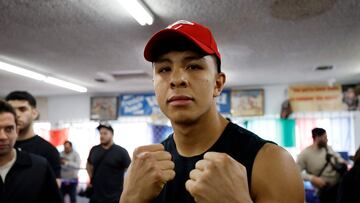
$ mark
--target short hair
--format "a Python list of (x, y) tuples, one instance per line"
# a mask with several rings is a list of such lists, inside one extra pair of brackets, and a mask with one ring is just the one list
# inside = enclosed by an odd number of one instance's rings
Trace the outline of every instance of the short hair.
[(114, 133), (114, 131), (111, 125), (107, 124), (99, 124), (99, 126), (97, 128), (98, 132), (99, 131), (103, 128), (104, 128), (112, 132), (113, 135)]
[[(175, 38), (171, 37), (163, 39), (163, 41), (162, 46), (158, 46), (154, 48), (153, 52), (156, 53), (154, 62), (156, 62), (159, 58), (161, 56), (172, 51), (177, 51), (181, 52), (188, 51), (193, 51), (201, 55), (201, 56), (205, 56), (209, 54), (207, 54), (196, 45), (188, 39), (183, 36), (179, 35), (179, 37), (174, 40), (173, 39)], [(219, 58), (215, 55), (212, 55), (216, 58), (217, 72), (220, 73), (221, 71), (221, 62)]]
[(67, 140), (63, 143), (65, 144), (63, 145), (68, 144), (72, 147), (72, 142), (71, 142)]
[(24, 100), (28, 102), (32, 107), (36, 108), (36, 100), (29, 92), (25, 91), (13, 91), (7, 95), (5, 99), (6, 101), (15, 100)]
[(324, 135), (326, 132), (326, 130), (322, 128), (316, 128), (312, 129), (312, 138), (315, 139), (316, 137), (320, 137)]
[(0, 100), (0, 114), (5, 113), (10, 113), (14, 116), (14, 120), (16, 124), (17, 118), (16, 113), (13, 107), (7, 102), (3, 100)]

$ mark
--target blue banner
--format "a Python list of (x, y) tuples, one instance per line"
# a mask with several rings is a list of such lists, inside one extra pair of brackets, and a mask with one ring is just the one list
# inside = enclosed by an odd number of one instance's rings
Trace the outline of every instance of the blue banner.
[(230, 114), (231, 108), (231, 103), (230, 105), (231, 99), (231, 90), (223, 90), (221, 94), (216, 98), (217, 106), (217, 108), (220, 113), (229, 114)]
[[(147, 93), (143, 94), (125, 94), (119, 96), (119, 109), (118, 116), (142, 116), (156, 114), (160, 114), (160, 109), (157, 103), (156, 98), (154, 93)], [(220, 96), (216, 98), (217, 106), (219, 113), (230, 113), (231, 106), (230, 105), (230, 96), (231, 90), (223, 90)]]
[(126, 116), (139, 116), (157, 114), (161, 111), (157, 103), (156, 98), (154, 93), (148, 93), (146, 94), (132, 94), (120, 95), (119, 100), (119, 106), (120, 104), (119, 111), (119, 115)]

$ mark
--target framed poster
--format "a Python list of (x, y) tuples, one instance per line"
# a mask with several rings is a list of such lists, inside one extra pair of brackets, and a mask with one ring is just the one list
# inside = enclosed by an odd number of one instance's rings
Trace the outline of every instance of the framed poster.
[(232, 108), (231, 112), (233, 116), (259, 116), (264, 115), (264, 90), (262, 89), (251, 89), (249, 90), (233, 90), (231, 94), (231, 102)]
[(92, 97), (91, 100), (90, 109), (91, 107), (90, 114), (90, 119), (93, 120), (98, 120), (102, 121), (107, 120), (116, 120), (117, 118), (117, 110), (118, 102), (117, 97)]

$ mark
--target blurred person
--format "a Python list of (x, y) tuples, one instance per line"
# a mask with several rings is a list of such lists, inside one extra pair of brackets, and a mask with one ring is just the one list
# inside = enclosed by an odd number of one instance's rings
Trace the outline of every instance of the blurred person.
[(346, 170), (346, 163), (339, 153), (335, 152), (332, 147), (327, 144), (328, 140), (326, 131), (322, 128), (314, 128), (312, 131), (313, 144), (304, 149), (298, 156), (297, 163), (301, 173), (304, 180), (310, 181), (312, 185), (316, 188), (319, 199), (321, 203), (327, 203), (336, 202), (336, 198), (338, 186), (341, 176), (340, 172), (336, 168), (337, 165), (344, 166), (342, 170)]
[(78, 180), (78, 172), (80, 168), (80, 164), (81, 162), (79, 154), (73, 149), (72, 142), (68, 141), (65, 141), (63, 145), (65, 150), (60, 153), (61, 171), (61, 191), (64, 202), (65, 202), (65, 196), (68, 194), (70, 198), (70, 202), (72, 203), (76, 203), (77, 190)]
[(123, 183), (124, 175), (131, 161), (127, 150), (122, 147), (118, 145), (114, 144), (113, 140), (114, 132), (112, 126), (105, 124), (100, 124), (97, 128), (100, 134), (100, 144), (95, 146), (91, 148), (88, 158), (86, 168), (90, 178), (93, 189), (93, 193), (90, 198), (90, 203), (118, 203), (123, 189)]
[(220, 95), (225, 83), (225, 75), (221, 70), (221, 58), (214, 38), (208, 28), (197, 23), (181, 20), (156, 33), (147, 43), (144, 53), (145, 59), (153, 63), (153, 81), (156, 98), (162, 112), (169, 118), (174, 131), (162, 144), (155, 144), (139, 147), (134, 151), (132, 161), (125, 178), (124, 189), (120, 203), (133, 202), (141, 203), (146, 202), (180, 203), (201, 202), (281, 202), (304, 203), (303, 185), (294, 160), (286, 150), (273, 143), (264, 140), (252, 133), (229, 121), (218, 112), (216, 105), (216, 98)]
[(36, 101), (34, 97), (29, 93), (25, 91), (13, 91), (5, 97), (6, 101), (12, 105), (16, 112), (17, 116), (17, 124), (19, 132), (17, 140), (14, 147), (34, 154), (39, 155), (47, 159), (57, 179), (59, 186), (60, 184), (60, 173), (61, 169), (60, 162), (60, 156), (58, 150), (54, 146), (44, 139), (34, 133), (33, 124), (34, 120), (38, 118), (39, 114), (36, 108)]
[(0, 179), (0, 202), (5, 203), (19, 203), (23, 202), (30, 203), (60, 203), (61, 201), (60, 193), (52, 170), (49, 165), (46, 159), (40, 156), (25, 152), (14, 148), (15, 143), (18, 135), (16, 129), (17, 128), (16, 115), (15, 111), (10, 104), (0, 99)]
[(337, 203), (359, 203), (360, 201), (360, 147), (359, 147), (356, 152), (353, 160), (354, 164), (350, 170), (345, 174), (340, 183), (338, 193), (338, 199)]

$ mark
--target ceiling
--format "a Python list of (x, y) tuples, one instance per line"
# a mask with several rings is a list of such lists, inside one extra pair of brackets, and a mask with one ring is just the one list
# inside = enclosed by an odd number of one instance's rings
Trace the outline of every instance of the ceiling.
[[(154, 22), (151, 26), (140, 26), (121, 6), (118, 0), (0, 0), (0, 60), (48, 75), (52, 75), (64, 80), (88, 87), (89, 94), (117, 94), (123, 92), (144, 92), (152, 90), (151, 65), (143, 59), (143, 47), (153, 33), (180, 19), (199, 22), (211, 28), (216, 39), (222, 56), (222, 69), (227, 75), (227, 87), (244, 87), (306, 83), (327, 83), (335, 81), (341, 83), (360, 83), (360, 1), (354, 0), (215, 0), (143, 0), (155, 17)], [(81, 94), (75, 92), (23, 77), (0, 71), (0, 96), (14, 90), (27, 90), (38, 96), (64, 95)], [(335, 68), (329, 71), (313, 71), (316, 66), (331, 65)], [(120, 75), (130, 71), (138, 71), (144, 74), (132, 76)], [(100, 83), (94, 79), (106, 80)]]

